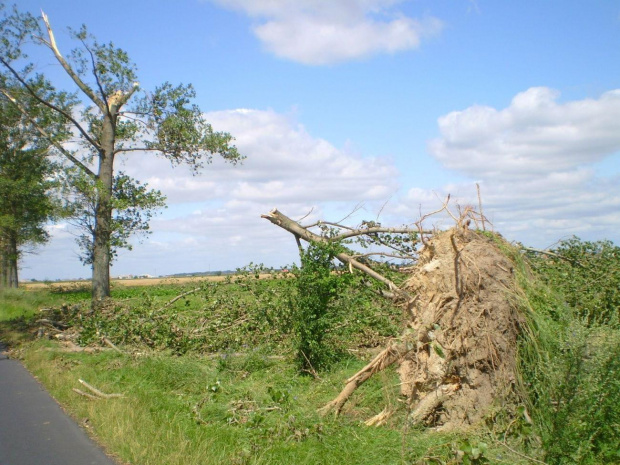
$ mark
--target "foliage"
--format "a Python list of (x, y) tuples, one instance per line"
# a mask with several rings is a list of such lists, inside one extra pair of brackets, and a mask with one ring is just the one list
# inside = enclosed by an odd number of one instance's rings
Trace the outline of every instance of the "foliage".
[(296, 277), (295, 283), (297, 292), (295, 298), (292, 302), (293, 308), (293, 326), (296, 339), (296, 360), (300, 370), (313, 372), (324, 369), (332, 362), (336, 355), (334, 347), (326, 343), (326, 339), (333, 323), (332, 306), (343, 286), (345, 275), (336, 274), (333, 260), (340, 246), (336, 244), (310, 244), (301, 256), (301, 267), (294, 270)]
[[(48, 108), (38, 108), (32, 99), (25, 98), (24, 103), (30, 110), (29, 117), (24, 116), (4, 95), (0, 93), (0, 261), (2, 265), (0, 269), (0, 287), (4, 284), (17, 288), (18, 278), (18, 261), (26, 247), (43, 244), (47, 241), (48, 235), (44, 227), (47, 222), (57, 217), (60, 212), (60, 205), (55, 195), (57, 184), (54, 176), (59, 166), (48, 157), (49, 141), (42, 138), (33, 127), (34, 122), (47, 131), (55, 132), (56, 141), (68, 136), (59, 129), (58, 119)], [(41, 92), (45, 92), (48, 85), (42, 78), (38, 77), (29, 84)], [(6, 76), (0, 76), (0, 81), (6, 82), (11, 80)]]
[(533, 266), (547, 285), (561, 295), (569, 306), (577, 312), (577, 316), (586, 320), (588, 324), (605, 324), (618, 325), (620, 321), (620, 248), (609, 241), (599, 241), (595, 242), (583, 241), (576, 237), (561, 241), (557, 246), (549, 251), (554, 255), (538, 254), (530, 251), (530, 259)]
[[(100, 342), (103, 335), (118, 345), (142, 346), (179, 353), (244, 351), (257, 345), (276, 348), (281, 352), (291, 351), (296, 340), (296, 315), (290, 301), (297, 295), (296, 280), (291, 272), (283, 274), (260, 266), (252, 266), (221, 282), (204, 281), (192, 286), (165, 285), (154, 287), (113, 289), (114, 299), (98, 312), (93, 313), (83, 308), (72, 323), (80, 330), (79, 342), (84, 345)], [(330, 307), (330, 329), (326, 341), (333, 352), (343, 352), (350, 348), (371, 347), (382, 344), (386, 338), (395, 336), (400, 330), (401, 311), (378, 298), (373, 298), (352, 288), (345, 290)], [(172, 304), (167, 304), (185, 293)], [(73, 296), (63, 292), (66, 298)]]
[(545, 436), (546, 461), (550, 464), (612, 463), (620, 461), (620, 337), (606, 328), (588, 328), (578, 324), (571, 324), (563, 335), (558, 345), (559, 352), (550, 367), (549, 377), (555, 382), (550, 389), (550, 393), (553, 405)]
[[(583, 464), (616, 463), (620, 458), (619, 444), (620, 392), (620, 337), (612, 310), (602, 305), (611, 282), (600, 275), (600, 282), (592, 281), (592, 273), (598, 273), (598, 269), (607, 269), (613, 279), (613, 270), (608, 269), (615, 258), (606, 253), (591, 254), (599, 247), (577, 247), (578, 243), (572, 239), (568, 250), (582, 252), (571, 255), (574, 265), (566, 260), (553, 261), (549, 258), (534, 257), (531, 261), (510, 250), (523, 294), (517, 300), (527, 319), (519, 347), (520, 369), (524, 391), (528, 399), (528, 407), (535, 425), (535, 437), (539, 437), (530, 446), (536, 448), (536, 441), (543, 446), (545, 464)], [(596, 301), (590, 307), (587, 301), (571, 298), (579, 287)], [(568, 272), (579, 263), (589, 265), (574, 274)], [(595, 288), (588, 290), (584, 287), (588, 282)], [(529, 266), (530, 262), (536, 271), (533, 276)], [(599, 243), (612, 248), (610, 243)]]
[[(44, 226), (49, 219), (55, 216), (58, 207), (50, 193), (56, 184), (48, 178), (53, 167), (47, 159), (36, 150), (22, 151), (0, 148), (0, 242), (4, 247), (3, 252), (9, 252), (5, 259), (17, 261), (21, 248), (27, 244), (40, 244), (47, 241), (48, 235)], [(13, 250), (8, 250), (11, 244), (15, 245)]]
[[(157, 214), (158, 210), (166, 207), (165, 203), (166, 197), (158, 190), (149, 189), (146, 185), (120, 171), (114, 178), (113, 193), (112, 199), (113, 211), (110, 227), (111, 228), (109, 253), (111, 262), (117, 258), (119, 249), (132, 250), (131, 237), (136, 235), (144, 237), (150, 233), (150, 219)], [(97, 191), (96, 182), (76, 169), (69, 169), (64, 172), (65, 182), (65, 194), (67, 215), (81, 233), (76, 239), (81, 251), (80, 260), (85, 264), (89, 265), (93, 263), (96, 205), (96, 195)]]
[[(169, 159), (173, 165), (184, 163), (197, 172), (217, 154), (228, 162), (235, 164), (243, 159), (232, 142), (231, 134), (215, 131), (204, 119), (202, 110), (192, 103), (195, 94), (191, 85), (172, 85), (166, 82), (150, 93), (141, 93), (137, 77), (137, 68), (126, 52), (110, 43), (101, 43), (89, 34), (85, 26), (71, 33), (71, 38), (79, 45), (68, 53), (62, 53), (57, 47), (51, 26), (46, 16), (42, 15), (47, 31), (47, 37), (43, 38), (42, 29), (30, 14), (21, 13), (16, 8), (0, 17), (0, 63), (10, 78), (0, 78), (0, 92), (26, 117), (32, 113), (24, 102), (32, 100), (53, 112), (60, 120), (63, 134), (74, 130), (81, 148), (77, 153), (56, 138), (56, 132), (45, 133), (37, 122), (32, 123), (66, 161), (91, 180), (90, 190), (78, 189), (79, 195), (85, 195), (91, 207), (79, 213), (95, 215), (84, 222), (87, 228), (92, 226), (92, 240), (82, 241), (87, 250), (85, 263), (92, 262), (93, 274), (93, 302), (98, 303), (110, 294), (109, 265), (115, 247), (128, 245), (127, 238), (134, 231), (146, 231), (151, 210), (163, 204), (163, 197), (155, 192), (145, 190), (122, 174), (115, 173), (114, 162), (119, 155), (134, 152), (151, 152)], [(57, 61), (77, 91), (75, 95), (63, 102), (58, 96), (67, 95), (50, 85), (45, 93), (32, 86), (32, 64), (21, 66), (26, 58), (24, 45), (44, 47)], [(82, 107), (81, 118), (74, 117), (72, 110), (77, 103)], [(142, 215), (136, 214), (143, 206), (147, 211)], [(122, 191), (132, 185), (132, 192)], [(116, 208), (121, 215), (112, 216)]]

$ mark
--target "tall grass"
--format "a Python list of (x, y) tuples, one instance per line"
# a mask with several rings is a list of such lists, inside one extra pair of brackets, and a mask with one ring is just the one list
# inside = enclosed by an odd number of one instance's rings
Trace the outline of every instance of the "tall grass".
[[(582, 306), (571, 306), (575, 298), (566, 299), (562, 285), (552, 289), (547, 283), (558, 277), (548, 275), (554, 270), (546, 261), (543, 275), (529, 267), (532, 263), (516, 250), (505, 250), (513, 258), (519, 286), (517, 302), (526, 319), (519, 347), (519, 364), (522, 386), (543, 452), (543, 460), (549, 464), (603, 464), (620, 463), (620, 333), (612, 322), (617, 309), (600, 309), (605, 318), (598, 318), (591, 312), (584, 312)], [(598, 285), (602, 288), (610, 284), (599, 280)], [(570, 284), (571, 293), (574, 293), (574, 284)], [(537, 440), (529, 443), (537, 445)]]

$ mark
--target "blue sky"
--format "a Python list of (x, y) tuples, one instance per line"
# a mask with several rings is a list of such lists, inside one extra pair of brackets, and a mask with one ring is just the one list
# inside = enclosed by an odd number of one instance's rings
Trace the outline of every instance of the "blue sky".
[[(199, 104), (216, 129), (230, 131), (237, 139), (237, 147), (249, 158), (237, 169), (216, 162), (195, 179), (185, 169), (172, 169), (163, 161), (137, 153), (117, 166), (167, 194), (170, 207), (152, 222), (153, 234), (131, 252), (122, 253), (111, 274), (161, 274), (235, 268), (252, 262), (278, 266), (295, 260), (295, 240), (259, 217), (275, 206), (290, 216), (337, 220), (359, 205), (363, 207), (350, 221), (378, 218), (387, 225), (409, 224), (440, 205), (440, 198), (449, 193), (462, 205), (476, 202), (475, 182), (480, 183), (485, 211), (504, 237), (542, 248), (573, 234), (589, 240), (609, 239), (620, 243), (620, 4), (616, 1), (329, 0), (235, 0), (119, 1), (19, 0), (19, 7), (36, 13), (42, 8), (48, 15), (64, 53), (72, 47), (65, 30), (85, 23), (97, 39), (124, 48), (138, 67), (141, 86), (148, 90), (165, 81), (193, 83)], [(21, 278), (51, 279), (89, 276), (89, 270), (80, 264), (69, 226), (59, 224), (50, 226), (53, 241), (23, 262)], [(59, 70), (51, 58), (35, 56), (39, 69), (54, 76)]]

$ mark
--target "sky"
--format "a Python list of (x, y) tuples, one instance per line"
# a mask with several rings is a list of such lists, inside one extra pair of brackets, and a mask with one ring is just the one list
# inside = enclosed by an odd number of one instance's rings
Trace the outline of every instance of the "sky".
[[(198, 175), (148, 154), (136, 153), (117, 161), (117, 167), (166, 194), (169, 206), (151, 221), (152, 234), (120, 254), (111, 271), (113, 276), (132, 274), (167, 275), (177, 273), (235, 269), (255, 262), (277, 267), (293, 263), (298, 256), (294, 237), (260, 217), (275, 207), (293, 219), (337, 221), (346, 217), (351, 226), (370, 219), (391, 226), (412, 225), (425, 213), (438, 209), (448, 193), (454, 206), (478, 205), (476, 183), (480, 186), (483, 208), (494, 229), (507, 239), (538, 248), (552, 247), (557, 241), (576, 235), (585, 240), (620, 240), (620, 3), (616, 1), (528, 0), (136, 0), (18, 0), (19, 7), (37, 14), (42, 8), (49, 17), (62, 52), (72, 49), (66, 27), (86, 25), (101, 43), (110, 41), (127, 51), (137, 66), (141, 88), (149, 90), (164, 82), (193, 84), (198, 95), (196, 101), (215, 130), (231, 132), (238, 150), (248, 158), (236, 168), (216, 159)], [(90, 276), (90, 269), (80, 263), (72, 227), (62, 222), (48, 226), (51, 242), (22, 260), (20, 279), (65, 279)], [(37, 57), (37, 69), (62, 80), (58, 67), (49, 56)], [(429, 218), (426, 226), (449, 227), (446, 219)]]

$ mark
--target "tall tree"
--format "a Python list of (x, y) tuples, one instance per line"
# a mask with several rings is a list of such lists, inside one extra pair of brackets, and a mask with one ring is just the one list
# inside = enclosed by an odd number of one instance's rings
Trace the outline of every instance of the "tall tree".
[(48, 159), (41, 155), (40, 150), (6, 150), (0, 149), (0, 260), (1, 264), (0, 273), (0, 287), (18, 287), (18, 261), (22, 254), (25, 246), (45, 243), (49, 236), (44, 228), (45, 224), (53, 217), (57, 207), (49, 191), (54, 188), (54, 182), (48, 177), (52, 168)]
[[(46, 156), (50, 143), (46, 138), (40, 138), (30, 121), (35, 121), (40, 127), (51, 133), (58, 140), (68, 136), (64, 131), (64, 125), (50, 109), (40, 106), (26, 94), (21, 96), (24, 108), (28, 108), (28, 119), (13, 105), (5, 99), (0, 99), (0, 287), (18, 287), (18, 260), (26, 246), (44, 243), (49, 238), (43, 226), (58, 213), (58, 205), (52, 192), (56, 186), (54, 175), (56, 164)], [(47, 83), (39, 78), (32, 81), (32, 85), (41, 95), (46, 92)], [(20, 88), (11, 89), (17, 96), (20, 92)]]
[[(0, 19), (2, 38), (0, 45), (0, 63), (10, 75), (12, 80), (42, 105), (62, 116), (68, 126), (73, 126), (82, 149), (77, 153), (58, 141), (52, 144), (59, 153), (91, 179), (95, 203), (92, 252), (93, 304), (110, 295), (110, 249), (112, 240), (115, 178), (114, 161), (119, 154), (137, 152), (151, 152), (165, 157), (174, 165), (185, 163), (196, 173), (212, 160), (213, 154), (219, 154), (225, 161), (236, 164), (243, 158), (231, 143), (232, 137), (229, 133), (217, 132), (205, 120), (200, 109), (190, 101), (196, 96), (191, 85), (173, 85), (165, 83), (150, 92), (142, 92), (137, 81), (136, 67), (125, 52), (111, 43), (101, 44), (88, 33), (84, 25), (77, 31), (70, 31), (72, 39), (79, 44), (65, 58), (57, 45), (53, 30), (46, 15), (42, 13), (43, 28), (32, 16), (13, 10)], [(66, 106), (58, 105), (38, 92), (31, 84), (31, 66), (20, 67), (26, 45), (41, 46), (50, 52), (76, 87), (82, 109), (78, 117)], [(0, 93), (25, 115), (29, 113), (18, 96), (6, 86), (0, 88)], [(43, 136), (45, 130), (35, 125)]]

